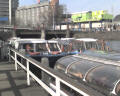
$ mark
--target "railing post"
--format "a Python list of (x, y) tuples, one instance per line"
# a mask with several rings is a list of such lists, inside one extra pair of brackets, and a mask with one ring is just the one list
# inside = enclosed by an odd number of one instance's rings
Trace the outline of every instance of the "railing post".
[(11, 62), (11, 59), (10, 48), (7, 50), (9, 50), (8, 54), (9, 58), (9, 62)]
[(17, 72), (18, 67), (17, 69), (17, 55), (15, 51), (15, 69)]
[(56, 80), (56, 96), (60, 96), (60, 81), (57, 77)]
[(27, 83), (28, 87), (30, 84), (30, 80), (29, 67), (29, 63), (27, 59)]

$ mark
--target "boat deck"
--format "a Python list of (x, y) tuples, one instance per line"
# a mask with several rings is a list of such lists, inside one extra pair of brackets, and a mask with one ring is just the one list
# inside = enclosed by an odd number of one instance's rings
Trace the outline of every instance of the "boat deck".
[(33, 80), (31, 80), (31, 85), (29, 86), (27, 85), (26, 76), (26, 72), (19, 68), (19, 69), (20, 70), (16, 71), (15, 72), (14, 65), (13, 63), (9, 63), (8, 61), (0, 61), (0, 96), (48, 96), (48, 93)]

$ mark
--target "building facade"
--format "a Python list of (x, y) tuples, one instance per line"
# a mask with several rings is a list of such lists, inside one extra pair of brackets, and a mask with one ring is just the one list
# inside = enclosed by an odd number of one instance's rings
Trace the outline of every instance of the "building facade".
[(9, 25), (14, 24), (15, 16), (15, 12), (18, 6), (18, 0), (0, 0), (0, 25)]
[[(29, 6), (23, 6), (18, 8), (16, 12), (16, 26), (24, 28), (41, 28), (43, 25), (43, 23), (46, 28), (50, 27), (51, 24), (52, 26), (53, 20), (53, 13), (55, 14), (55, 12), (53, 12), (52, 8), (53, 5), (50, 4), (54, 4), (54, 6), (59, 3), (54, 2), (56, 1), (54, 0), (51, 1), (47, 0), (43, 0), (40, 2), (39, 0), (38, 4), (34, 4)], [(56, 0), (58, 1), (60, 0)]]
[(16, 12), (16, 26), (23, 27), (35, 27), (39, 26), (43, 23), (47, 23), (45, 24), (49, 23), (47, 22), (48, 20), (48, 16), (49, 2), (44, 2), (41, 4), (36, 4), (28, 6), (23, 6), (18, 8)]
[(108, 21), (112, 21), (113, 17), (113, 15), (108, 13), (106, 10), (100, 10), (96, 11), (87, 11), (75, 13), (73, 13), (71, 17), (73, 22), (87, 22), (92, 21), (90, 22), (95, 21), (102, 21), (100, 20)]

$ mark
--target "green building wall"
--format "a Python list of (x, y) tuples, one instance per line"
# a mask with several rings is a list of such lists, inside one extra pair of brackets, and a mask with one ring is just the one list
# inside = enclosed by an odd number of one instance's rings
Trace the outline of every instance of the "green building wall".
[(95, 21), (108, 20), (112, 20), (113, 18), (114, 17), (110, 14), (107, 13), (109, 12), (102, 10), (98, 11), (90, 11), (83, 13), (77, 13), (72, 15), (72, 21), (75, 22), (82, 22)]

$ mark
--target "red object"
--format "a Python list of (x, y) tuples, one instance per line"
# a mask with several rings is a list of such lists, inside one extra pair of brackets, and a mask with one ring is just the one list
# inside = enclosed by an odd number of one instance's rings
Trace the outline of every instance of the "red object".
[(26, 47), (27, 53), (30, 55), (39, 55), (41, 53), (39, 52), (31, 52), (30, 50), (31, 48), (29, 44), (27, 44)]
[(59, 0), (51, 0), (51, 5), (55, 5), (59, 3)]
[(38, 3), (40, 3), (40, 0), (38, 0)]
[(51, 53), (54, 55), (61, 53), (58, 51), (52, 51)]

